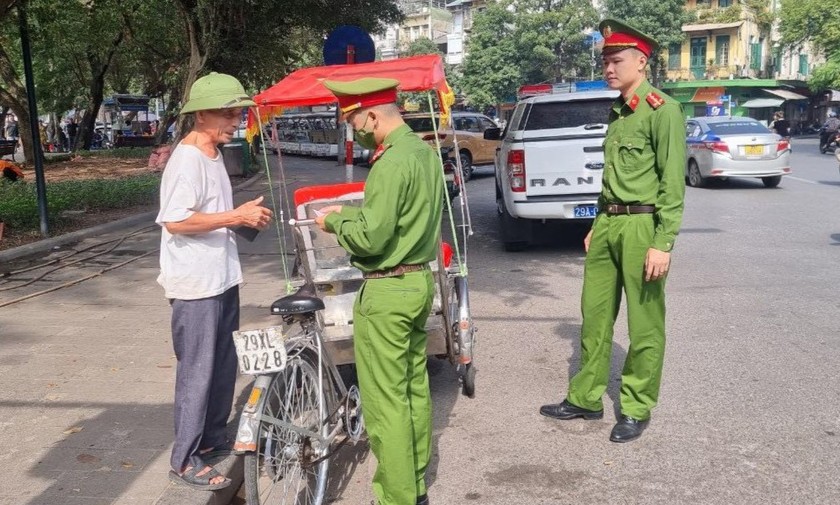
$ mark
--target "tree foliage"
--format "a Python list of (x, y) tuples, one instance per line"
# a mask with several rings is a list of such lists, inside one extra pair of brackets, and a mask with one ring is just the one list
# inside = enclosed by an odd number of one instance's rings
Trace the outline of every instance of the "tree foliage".
[(817, 0), (782, 0), (781, 5), (779, 30), (782, 37), (781, 41), (784, 46), (797, 50), (801, 50), (805, 42), (809, 42), (811, 48), (817, 52), (825, 55), (827, 62), (815, 69), (809, 82), (810, 89), (817, 91), (832, 88), (840, 88), (840, 11), (834, 3)]
[[(168, 106), (166, 113), (171, 117), (197, 77), (212, 70), (236, 75), (251, 92), (272, 84), (294, 69), (304, 66), (321, 64), (321, 51), (325, 35), (340, 24), (356, 24), (369, 31), (380, 31), (386, 23), (398, 21), (401, 16), (395, 2), (388, 0), (347, 0), (339, 3), (320, 0), (271, 0), (231, 2), (227, 0), (29, 0), (35, 82), (38, 88), (39, 112), (62, 114), (71, 109), (83, 110), (83, 123), (80, 132), (81, 147), (87, 147), (102, 98), (114, 92), (141, 93), (164, 98)], [(20, 114), (19, 102), (25, 104), (25, 90), (20, 84), (23, 69), (20, 64), (17, 16), (9, 15), (12, 0), (0, 0), (0, 107), (11, 106)]]
[(443, 57), (443, 54), (438, 46), (433, 41), (426, 37), (421, 37), (412, 41), (405, 45), (404, 49), (400, 51), (400, 56), (406, 57), (431, 54), (439, 54)]
[(481, 13), (475, 17), (472, 31), (468, 43), (469, 52), (464, 63), (464, 69), (462, 83), (463, 90), (469, 98), (470, 102), (480, 107), (501, 102), (507, 97), (513, 95), (523, 79), (516, 52), (514, 14), (501, 3), (491, 4)]
[(682, 43), (684, 38), (681, 26), (693, 20), (693, 14), (684, 9), (685, 0), (635, 0), (631, 2), (624, 0), (606, 0), (604, 3), (608, 17), (622, 20), (642, 32), (648, 35), (658, 42), (660, 48), (652, 54), (650, 60), (652, 79), (655, 85), (658, 81), (664, 69), (662, 54), (671, 44)]
[(589, 0), (504, 0), (490, 5), (476, 17), (468, 44), (468, 54), (464, 67), (463, 87), (471, 103), (481, 106), (497, 103), (515, 94), (516, 88), (525, 83), (556, 82), (589, 76), (590, 48), (586, 41), (585, 30), (593, 28), (597, 22), (597, 13)]

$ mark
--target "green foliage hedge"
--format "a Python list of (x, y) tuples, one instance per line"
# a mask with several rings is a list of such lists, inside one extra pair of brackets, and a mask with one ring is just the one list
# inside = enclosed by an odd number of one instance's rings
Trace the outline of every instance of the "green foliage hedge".
[[(160, 181), (160, 174), (147, 174), (123, 179), (104, 179), (55, 182), (47, 184), (47, 197), (50, 222), (60, 222), (62, 212), (70, 210), (92, 211), (125, 208), (137, 205), (150, 204), (157, 201)], [(0, 177), (0, 220), (11, 227), (21, 229), (38, 229), (39, 223), (36, 189), (34, 182), (12, 182)]]

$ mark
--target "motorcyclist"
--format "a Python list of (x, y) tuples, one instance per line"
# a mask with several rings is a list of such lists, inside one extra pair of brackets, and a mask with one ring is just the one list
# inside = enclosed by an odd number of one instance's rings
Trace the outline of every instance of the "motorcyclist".
[(827, 120), (821, 129), (820, 142), (820, 148), (823, 154), (831, 141), (840, 129), (840, 120), (837, 116), (837, 113), (833, 111), (829, 111)]

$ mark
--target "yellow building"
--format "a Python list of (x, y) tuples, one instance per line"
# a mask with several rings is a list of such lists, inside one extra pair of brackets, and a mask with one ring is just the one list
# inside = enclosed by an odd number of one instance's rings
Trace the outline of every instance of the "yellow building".
[(697, 21), (682, 27), (685, 38), (682, 43), (666, 48), (667, 79), (675, 81), (726, 79), (743, 77), (760, 78), (771, 78), (775, 72), (771, 41), (772, 25), (761, 26), (756, 19), (756, 15), (744, 7), (739, 0), (687, 0), (686, 9), (697, 14)]

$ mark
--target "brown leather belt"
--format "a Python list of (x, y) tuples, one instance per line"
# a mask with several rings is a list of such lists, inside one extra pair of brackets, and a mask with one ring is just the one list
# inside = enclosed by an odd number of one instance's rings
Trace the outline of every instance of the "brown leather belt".
[(633, 205), (611, 204), (613, 203), (605, 205), (603, 212), (609, 215), (636, 214), (644, 214), (653, 213), (656, 211), (656, 207), (652, 205)]
[(394, 277), (400, 276), (408, 273), (421, 271), (428, 268), (428, 264), (402, 264), (390, 269), (368, 272), (363, 274), (364, 279), (376, 279)]

